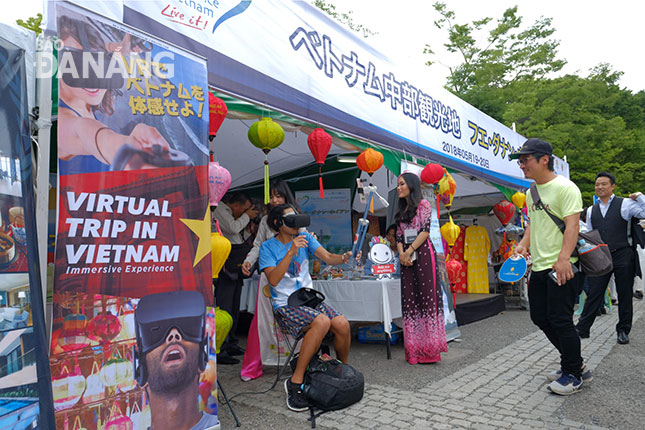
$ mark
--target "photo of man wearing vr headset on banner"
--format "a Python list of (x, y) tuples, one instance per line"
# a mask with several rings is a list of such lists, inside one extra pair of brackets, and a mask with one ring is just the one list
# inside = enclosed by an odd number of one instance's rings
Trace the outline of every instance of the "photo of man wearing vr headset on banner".
[(297, 338), (301, 332), (305, 332), (295, 370), (290, 379), (285, 380), (285, 388), (288, 408), (294, 411), (304, 411), (308, 409), (308, 403), (302, 390), (305, 371), (309, 362), (320, 347), (323, 339), (330, 329), (334, 336), (334, 347), (338, 360), (347, 364), (351, 340), (350, 325), (346, 318), (323, 301), (311, 307), (297, 304), (298, 291), (304, 288), (311, 288), (313, 284), (309, 271), (308, 257), (312, 255), (331, 265), (347, 264), (351, 257), (351, 250), (343, 254), (332, 254), (322, 247), (316, 238), (308, 232), (299, 233), (298, 228), (310, 226), (310, 218), (308, 214), (299, 214), (294, 205), (276, 205), (269, 213), (267, 223), (277, 234), (262, 244), (259, 254), (259, 268), (266, 276), (270, 286), (274, 313), (280, 316), (288, 325), (293, 337)]
[(134, 355), (134, 375), (139, 386), (146, 390), (150, 401), (151, 421), (151, 428), (155, 430), (175, 430), (179, 429), (206, 430), (217, 427), (219, 423), (217, 416), (199, 411), (198, 403), (200, 376), (206, 369), (209, 349), (208, 338), (206, 331), (206, 307), (201, 293), (194, 291), (175, 291), (144, 296), (139, 302), (135, 312), (136, 338), (136, 347)]

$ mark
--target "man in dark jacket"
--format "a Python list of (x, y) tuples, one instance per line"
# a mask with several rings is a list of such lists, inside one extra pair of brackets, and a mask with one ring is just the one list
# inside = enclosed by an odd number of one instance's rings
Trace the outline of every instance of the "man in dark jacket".
[(633, 312), (632, 298), (633, 292), (634, 277), (641, 272), (636, 250), (638, 245), (643, 243), (642, 230), (638, 225), (638, 218), (645, 218), (645, 197), (641, 192), (633, 193), (627, 198), (616, 197), (613, 193), (615, 186), (615, 177), (608, 172), (601, 172), (596, 176), (595, 189), (599, 201), (587, 210), (587, 226), (588, 230), (597, 229), (603, 240), (608, 245), (611, 252), (613, 263), (613, 271), (605, 275), (594, 277), (588, 277), (589, 290), (584, 309), (576, 328), (581, 338), (589, 338), (590, 330), (596, 316), (596, 311), (599, 307), (612, 274), (614, 274), (618, 298), (619, 314), (619, 320), (616, 326), (618, 344), (626, 344), (630, 341), (628, 335), (631, 329)]

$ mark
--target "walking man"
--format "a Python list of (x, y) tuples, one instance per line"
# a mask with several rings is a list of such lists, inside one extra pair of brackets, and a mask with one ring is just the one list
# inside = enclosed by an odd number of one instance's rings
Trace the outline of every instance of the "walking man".
[(601, 172), (596, 175), (595, 186), (595, 192), (599, 199), (598, 203), (587, 209), (587, 226), (588, 230), (597, 229), (600, 233), (601, 237), (608, 246), (611, 252), (613, 263), (613, 271), (605, 275), (594, 277), (588, 277), (589, 291), (582, 314), (576, 328), (581, 338), (588, 338), (590, 334), (590, 329), (595, 319), (597, 310), (601, 304), (609, 281), (613, 272), (618, 298), (618, 313), (619, 319), (616, 327), (618, 344), (628, 344), (632, 322), (633, 310), (632, 298), (633, 294), (634, 276), (641, 273), (637, 250), (637, 246), (642, 243), (642, 229), (638, 224), (638, 218), (645, 218), (645, 197), (641, 192), (633, 193), (627, 198), (618, 197), (614, 195), (615, 179), (613, 175), (607, 172)]
[[(525, 256), (530, 248), (533, 263), (528, 291), (531, 319), (542, 331), (559, 352), (561, 359), (561, 369), (548, 374), (547, 378), (550, 382), (546, 389), (560, 395), (569, 395), (578, 392), (584, 382), (592, 380), (591, 372), (584, 367), (580, 347), (580, 341), (573, 322), (574, 305), (581, 290), (581, 281), (579, 273), (574, 273), (574, 264), (578, 260), (570, 257), (575, 247), (579, 230), (579, 216), (582, 209), (581, 193), (577, 186), (566, 178), (554, 173), (552, 147), (549, 143), (536, 138), (531, 138), (526, 141), (520, 150), (510, 155), (511, 160), (516, 158), (526, 178), (536, 181), (540, 201), (535, 203), (531, 193), (527, 193), (527, 206), (530, 223), (522, 239), (516, 248), (515, 253)], [(564, 234), (547, 213), (547, 210), (564, 221), (565, 227)], [(556, 275), (557, 281), (548, 274), (553, 271)]]

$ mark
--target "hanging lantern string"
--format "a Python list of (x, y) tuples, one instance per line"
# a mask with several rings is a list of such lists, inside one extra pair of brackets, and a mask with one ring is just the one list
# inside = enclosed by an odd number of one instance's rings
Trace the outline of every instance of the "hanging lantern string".
[(269, 150), (262, 150), (265, 154), (264, 169), (264, 203), (269, 205), (270, 201), (270, 197), (269, 174), (269, 165), (268, 156)]
[(323, 179), (322, 176), (322, 164), (319, 164), (319, 180), (320, 198), (323, 199), (324, 199)]

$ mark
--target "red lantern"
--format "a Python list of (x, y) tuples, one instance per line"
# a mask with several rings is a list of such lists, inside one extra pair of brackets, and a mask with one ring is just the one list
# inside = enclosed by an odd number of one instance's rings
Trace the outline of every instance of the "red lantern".
[(332, 137), (321, 128), (316, 128), (308, 137), (307, 141), (310, 150), (319, 166), (319, 177), (320, 197), (324, 200), (324, 193), (322, 175), (321, 170), (332, 144)]
[(508, 224), (511, 220), (515, 212), (515, 206), (511, 203), (506, 200), (502, 200), (493, 207), (493, 211), (502, 224), (503, 225)]
[(368, 148), (357, 156), (356, 162), (359, 169), (369, 174), (371, 183), (371, 178), (374, 172), (380, 168), (383, 165), (384, 159), (383, 155), (381, 153), (370, 148)]
[(439, 182), (443, 177), (445, 172), (443, 167), (438, 164), (427, 164), (422, 171), (420, 177), (423, 182), (429, 184), (435, 184)]
[(105, 343), (109, 342), (119, 334), (122, 328), (120, 320), (109, 312), (97, 314), (88, 325), (88, 330), (90, 326), (94, 335), (101, 339)]
[(462, 269), (461, 263), (457, 260), (450, 258), (446, 263), (446, 267), (448, 274), (449, 279), (451, 284), (455, 284), (457, 280)]
[(462, 269), (462, 264), (458, 261), (452, 258), (450, 258), (446, 263), (446, 267), (451, 286), (451, 292), (453, 296), (453, 305), (456, 309), (456, 294), (455, 285)]
[(228, 110), (226, 105), (223, 100), (217, 97), (213, 94), (209, 92), (209, 135), (211, 139), (215, 137), (219, 129), (227, 114)]

